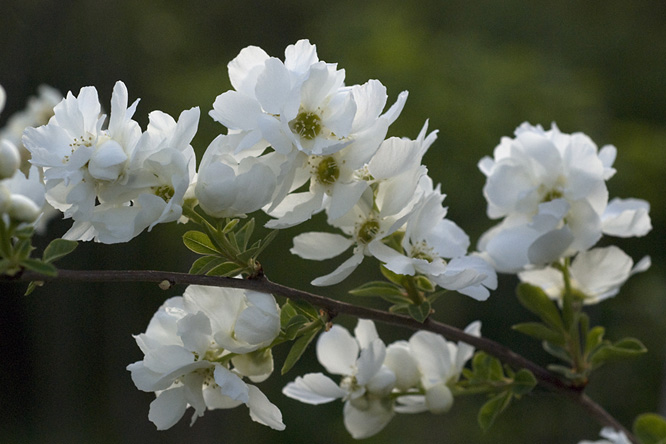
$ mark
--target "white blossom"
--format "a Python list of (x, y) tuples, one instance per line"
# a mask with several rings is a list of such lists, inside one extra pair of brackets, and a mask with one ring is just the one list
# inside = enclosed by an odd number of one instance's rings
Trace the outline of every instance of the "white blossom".
[[(156, 392), (157, 396), (150, 406), (149, 419), (161, 430), (168, 429), (180, 420), (188, 406), (195, 408), (191, 424), (208, 409), (232, 408), (242, 404), (247, 405), (253, 420), (278, 430), (284, 429), (280, 412), (257, 387), (243, 381), (243, 376), (255, 381), (264, 380), (272, 370), (272, 357), (269, 351), (259, 350), (269, 345), (279, 332), (279, 310), (272, 295), (248, 291), (198, 286), (189, 286), (182, 297), (168, 299), (150, 321), (146, 332), (135, 337), (137, 343), (145, 355), (144, 359), (127, 367), (137, 388), (144, 391)], [(241, 356), (249, 355), (257, 365), (251, 366)]]
[[(645, 271), (649, 268), (651, 263), (649, 256), (644, 257), (635, 265), (630, 257), (615, 245), (581, 252), (573, 259), (568, 269), (571, 286), (577, 295), (582, 298), (583, 304), (594, 304), (617, 294), (621, 286), (634, 274)], [(553, 267), (523, 271), (517, 274), (522, 281), (542, 288), (551, 299), (560, 300), (564, 294), (565, 286), (563, 275), (561, 271)]]
[(621, 431), (617, 431), (610, 427), (605, 427), (600, 431), (600, 435), (606, 439), (594, 441), (584, 440), (579, 442), (579, 444), (631, 444), (631, 442), (628, 438), (625, 433)]
[(343, 327), (335, 325), (328, 331), (320, 335), (316, 347), (318, 360), (329, 373), (342, 376), (342, 381), (338, 384), (321, 373), (312, 373), (298, 378), (284, 387), (283, 391), (285, 395), (305, 403), (316, 405), (342, 399), (345, 403), (343, 410), (345, 426), (354, 439), (361, 439), (374, 435), (383, 429), (393, 416), (393, 402), (389, 396), (396, 382), (396, 376), (389, 368), (383, 365), (386, 354), (386, 348), (383, 342), (379, 339), (373, 323), (367, 320), (359, 320), (354, 337)]
[(599, 150), (592, 140), (582, 133), (564, 134), (554, 125), (547, 132), (540, 126), (534, 126), (524, 123), (515, 132), (515, 138), (504, 138), (494, 151), (494, 158), (486, 157), (479, 162), (479, 168), (487, 177), (484, 194), (488, 203), (488, 217), (505, 219), (483, 235), (478, 245), (499, 272), (517, 272), (529, 265), (542, 266), (591, 248), (605, 234), (623, 236), (644, 235), (651, 228), (646, 201), (630, 200), (608, 202), (608, 193), (605, 182), (616, 173), (612, 167), (616, 154), (615, 147), (608, 145)]

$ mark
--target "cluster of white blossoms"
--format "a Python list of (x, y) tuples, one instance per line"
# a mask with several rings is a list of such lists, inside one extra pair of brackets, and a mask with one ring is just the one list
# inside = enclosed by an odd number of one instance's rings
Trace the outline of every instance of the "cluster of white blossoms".
[[(474, 348), (464, 343), (457, 344), (446, 341), (442, 336), (426, 331), (418, 331), (407, 341), (398, 341), (386, 346), (379, 337), (372, 321), (359, 320), (353, 336), (343, 327), (335, 325), (328, 331), (320, 335), (316, 347), (317, 358), (323, 367), (330, 373), (341, 377), (339, 384), (321, 373), (311, 373), (298, 378), (283, 389), (284, 394), (305, 403), (316, 405), (340, 399), (345, 402), (343, 410), (345, 427), (355, 439), (367, 438), (381, 431), (396, 413), (416, 413), (428, 411), (435, 414), (445, 413), (453, 406), (454, 398), (451, 388), (458, 380), (465, 364), (473, 355)], [(477, 321), (468, 326), (464, 332), (479, 337), (481, 324)]]
[(95, 240), (106, 243), (125, 242), (159, 223), (175, 221), (181, 217), (184, 197), (195, 176), (196, 160), (190, 143), (197, 130), (199, 110), (195, 108), (183, 112), (177, 122), (167, 114), (157, 111), (151, 112), (148, 128), (144, 133), (133, 119), (138, 100), (128, 107), (128, 92), (123, 82), (117, 82), (113, 90), (108, 126), (102, 129), (107, 116), (103, 116), (95, 87), (83, 87), (76, 97), (70, 92), (54, 109), (54, 115), (45, 126), (25, 130), (23, 142), (31, 154), (31, 163), (43, 170), (47, 201), (75, 222), (64, 238), (76, 240)]
[(258, 292), (191, 285), (181, 296), (168, 299), (151, 319), (146, 332), (135, 337), (137, 344), (145, 355), (144, 359), (128, 366), (135, 384), (140, 390), (156, 393), (157, 397), (150, 405), (149, 418), (159, 430), (169, 429), (180, 420), (188, 407), (194, 408), (191, 424), (208, 409), (233, 408), (245, 403), (253, 420), (277, 430), (284, 430), (281, 413), (256, 386), (245, 382), (243, 377), (258, 383), (269, 377), (273, 370), (273, 360), (270, 345), (280, 331), (279, 309), (272, 295)]
[[(5, 225), (13, 224), (18, 225), (35, 223), (41, 214), (44, 203), (44, 188), (36, 168), (31, 168), (27, 176), (20, 170), (21, 164), (21, 157), (19, 149), (9, 138), (0, 137), (0, 217)], [(4, 89), (0, 85), (0, 114), (4, 108), (6, 97)]]
[(571, 283), (586, 303), (594, 303), (616, 294), (620, 286), (631, 274), (645, 270), (651, 265), (648, 256), (634, 266), (632, 259), (617, 247), (591, 249), (604, 234), (621, 237), (643, 236), (651, 230), (648, 202), (637, 199), (614, 199), (610, 201), (606, 183), (616, 172), (612, 167), (616, 154), (616, 148), (607, 144), (599, 150), (589, 137), (581, 133), (564, 134), (555, 125), (549, 130), (523, 123), (515, 132), (515, 138), (504, 137), (494, 151), (494, 158), (486, 157), (479, 162), (479, 168), (488, 177), (483, 191), (488, 203), (487, 214), (492, 219), (503, 218), (501, 222), (483, 235), (479, 242), (479, 248), (498, 272), (517, 273), (522, 280), (541, 287), (553, 298), (559, 297), (565, 284), (562, 273), (551, 265), (556, 264), (559, 269), (563, 261), (576, 255), (570, 267)]

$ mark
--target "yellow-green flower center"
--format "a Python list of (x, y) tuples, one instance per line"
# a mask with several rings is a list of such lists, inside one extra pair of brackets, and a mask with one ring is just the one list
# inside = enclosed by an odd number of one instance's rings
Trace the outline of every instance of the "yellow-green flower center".
[(379, 223), (375, 220), (371, 219), (365, 221), (358, 230), (357, 238), (359, 243), (363, 244), (367, 244), (371, 242), (375, 238), (379, 231), (380, 227)]
[(334, 184), (340, 176), (340, 170), (336, 161), (333, 157), (326, 157), (320, 161), (316, 168), (316, 173), (315, 173), (317, 181), (323, 184), (328, 185)]
[(322, 129), (320, 117), (316, 114), (311, 112), (303, 111), (296, 116), (296, 118), (289, 123), (290, 128), (301, 137), (310, 140), (315, 139)]

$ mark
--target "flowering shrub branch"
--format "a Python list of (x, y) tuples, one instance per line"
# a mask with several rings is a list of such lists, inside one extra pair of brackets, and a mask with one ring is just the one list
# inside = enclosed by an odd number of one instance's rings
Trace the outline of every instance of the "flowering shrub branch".
[[(550, 130), (524, 123), (477, 164), (487, 179), (483, 190), (489, 218), (501, 220), (480, 238), (475, 252), (465, 231), (448, 217), (440, 184), (434, 183), (421, 159), (438, 137), (426, 121), (416, 139), (386, 137), (390, 125), (398, 118), (408, 97), (403, 91), (390, 106), (386, 89), (377, 79), (353, 86), (344, 85), (345, 71), (319, 59), (315, 46), (305, 39), (287, 47), (283, 61), (254, 46), (245, 47), (228, 66), (232, 89), (217, 96), (208, 115), (227, 129), (209, 144), (198, 166), (192, 144), (200, 118), (199, 107), (183, 111), (176, 119), (160, 111), (151, 111), (145, 131), (133, 118), (138, 106), (122, 81), (114, 85), (108, 122), (93, 86), (57, 100), (51, 90), (43, 90), (44, 121), (26, 119), (19, 134), (0, 136), (0, 282), (30, 282), (27, 294), (46, 281), (116, 282), (156, 282), (164, 289), (186, 283), (184, 294), (166, 299), (136, 341), (145, 358), (126, 366), (137, 389), (155, 394), (147, 415), (160, 431), (173, 427), (191, 407), (191, 425), (208, 410), (246, 406), (253, 421), (281, 431), (285, 428), (280, 411), (257, 386), (274, 372), (272, 347), (292, 343), (281, 373), (291, 370), (313, 342), (318, 362), (335, 380), (320, 372), (299, 376), (283, 388), (283, 395), (313, 405), (342, 400), (345, 428), (357, 440), (379, 433), (396, 414), (447, 413), (458, 395), (486, 394), (476, 420), (486, 430), (513, 401), (522, 398), (538, 384), (577, 403), (604, 428), (601, 435), (615, 444), (666, 441), (666, 420), (655, 415), (639, 415), (631, 433), (583, 392), (592, 372), (604, 364), (643, 355), (647, 350), (637, 338), (609, 341), (602, 326), (592, 326), (583, 308), (615, 296), (628, 278), (651, 267), (649, 256), (635, 262), (618, 247), (594, 247), (603, 236), (630, 237), (646, 235), (652, 228), (648, 203), (639, 199), (610, 199), (606, 183), (615, 173), (616, 147), (599, 147), (583, 133), (565, 134), (554, 123)], [(315, 213), (324, 213), (331, 232), (303, 232), (295, 236), (290, 252), (306, 260), (327, 260), (352, 251), (334, 270), (311, 281), (315, 287), (340, 284), (367, 258), (376, 258), (385, 280), (366, 283), (350, 291), (353, 296), (379, 298), (391, 304), (387, 312), (350, 304), (270, 282), (258, 259), (278, 232), (254, 239), (255, 219), (240, 220), (258, 210), (271, 216), (265, 227), (275, 230), (306, 223)], [(432, 319), (433, 306), (445, 292), (456, 292), (482, 302), (498, 287), (498, 273), (518, 274), (518, 299), (540, 322), (522, 322), (513, 329), (537, 339), (558, 362), (545, 369), (504, 346), (481, 336), (481, 321), (471, 322), (463, 331)], [(187, 274), (152, 271), (83, 271), (58, 269), (53, 263), (75, 250), (78, 241), (124, 243), (162, 223), (177, 222), (196, 225), (183, 235), (184, 246), (198, 255)], [(63, 239), (52, 240), (40, 257), (33, 257), (32, 237), (57, 213), (73, 222)], [(373, 320), (416, 331), (409, 339), (386, 345), (378, 335)], [(339, 313), (359, 318), (353, 333), (332, 322)], [(30, 161), (22, 165), (20, 149)], [(0, 112), (5, 100), (0, 88)], [(287, 298), (280, 305), (273, 295)]]
[(626, 428), (584, 393), (581, 388), (562, 380), (549, 371), (511, 350), (505, 346), (487, 338), (471, 335), (455, 327), (430, 319), (421, 323), (408, 316), (347, 303), (272, 282), (265, 276), (253, 279), (237, 279), (218, 276), (194, 275), (185, 273), (145, 270), (74, 270), (58, 269), (56, 276), (48, 276), (28, 270), (14, 277), (0, 276), (0, 282), (109, 282), (113, 283), (130, 282), (155, 282), (164, 290), (177, 285), (205, 285), (250, 290), (278, 295), (291, 299), (304, 301), (319, 307), (326, 311), (331, 319), (340, 314), (376, 321), (417, 331), (422, 330), (439, 334), (449, 340), (464, 342), (497, 358), (516, 369), (524, 368), (533, 373), (540, 386), (559, 394), (581, 406), (587, 414), (602, 426), (607, 426), (623, 432), (634, 442), (638, 442)]

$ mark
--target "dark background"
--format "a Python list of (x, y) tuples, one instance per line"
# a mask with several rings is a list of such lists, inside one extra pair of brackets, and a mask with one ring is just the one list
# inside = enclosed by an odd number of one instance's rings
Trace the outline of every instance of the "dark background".
[[(633, 336), (645, 342), (650, 354), (635, 361), (605, 367), (593, 376), (588, 393), (628, 426), (639, 412), (664, 410), (662, 391), (666, 304), (665, 299), (663, 178), (666, 154), (666, 4), (662, 1), (451, 1), (247, 1), (107, 0), (87, 1), (5, 0), (0, 8), (0, 81), (8, 95), (0, 126), (44, 83), (76, 94), (82, 86), (95, 85), (107, 110), (114, 81), (125, 81), (132, 100), (142, 98), (135, 117), (145, 129), (148, 113), (156, 108), (176, 116), (184, 109), (199, 105), (203, 116), (194, 143), (199, 159), (208, 143), (225, 129), (207, 116), (216, 96), (230, 88), (226, 65), (245, 46), (254, 44), (282, 59), (285, 46), (305, 37), (317, 45), (320, 58), (346, 69), (348, 85), (376, 77), (388, 87), (391, 104), (403, 89), (411, 92), (402, 115), (390, 130), (390, 135), (415, 137), (427, 117), (440, 136), (424, 159), (434, 180), (442, 183), (450, 218), (459, 223), (474, 241), (493, 223), (486, 218), (482, 187), (485, 180), (475, 164), (523, 121), (549, 126), (554, 120), (564, 132), (584, 131), (601, 146), (610, 142), (618, 147), (617, 175), (608, 182), (611, 197), (638, 197), (651, 201), (654, 230), (643, 239), (603, 239), (602, 244), (617, 244), (636, 260), (650, 253), (654, 267), (630, 280), (618, 297), (588, 309), (593, 322), (606, 326), (609, 339)], [(165, 298), (182, 293), (182, 287), (163, 292), (151, 284), (76, 284), (53, 283), (23, 298), (23, 286), (0, 286), (3, 308), (0, 317), (0, 442), (53, 443), (119, 443), (351, 442), (342, 424), (342, 403), (311, 407), (282, 396), (280, 388), (300, 374), (321, 370), (309, 350), (307, 359), (283, 378), (276, 374), (259, 387), (281, 408), (287, 429), (280, 433), (252, 422), (246, 408), (208, 412), (190, 429), (189, 414), (169, 431), (157, 432), (146, 416), (153, 396), (135, 389), (125, 365), (143, 358), (131, 335), (144, 331), (150, 318)], [(459, 398), (448, 415), (398, 415), (383, 432), (365, 442), (530, 443), (575, 443), (584, 438), (596, 439), (600, 427), (574, 405), (540, 389), (510, 408), (487, 434), (480, 432), (475, 419), (482, 397)], [(186, 226), (160, 226), (125, 245), (81, 244), (75, 254), (60, 262), (62, 267), (92, 269), (152, 269), (187, 271), (193, 259), (179, 241)], [(483, 304), (454, 293), (438, 302), (436, 318), (462, 328), (474, 319), (483, 320), (483, 333), (546, 365), (550, 360), (537, 343), (510, 331), (510, 325), (533, 318), (514, 301), (515, 277), (503, 276), (498, 290)], [(271, 280), (309, 290), (309, 280), (333, 269), (340, 262), (311, 263), (288, 254), (291, 238), (299, 230), (286, 230), (261, 260)], [(375, 265), (367, 264), (341, 285), (315, 291), (350, 302), (347, 290), (378, 276)], [(411, 332), (378, 327), (385, 342), (408, 338)], [(37, 241), (42, 245), (68, 230), (69, 221), (55, 221), (50, 235)], [(276, 349), (276, 367), (281, 365), (286, 349)], [(339, 319), (345, 326), (354, 327), (353, 319)]]

